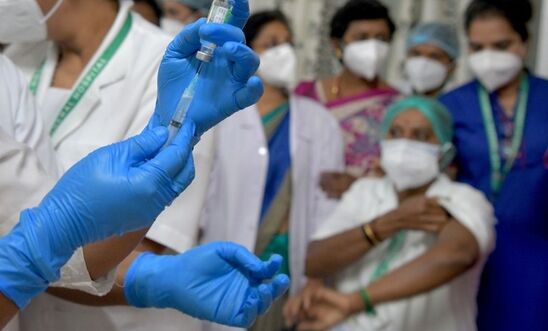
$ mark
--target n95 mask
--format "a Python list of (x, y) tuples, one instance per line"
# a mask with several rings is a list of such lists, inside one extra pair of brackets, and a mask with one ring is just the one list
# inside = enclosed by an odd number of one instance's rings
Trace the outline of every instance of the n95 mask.
[(469, 63), (471, 68), (475, 75), (488, 91), (492, 92), (505, 85), (511, 81), (523, 68), (523, 59), (514, 53), (503, 51), (485, 50), (473, 54), (469, 56)]
[(410, 189), (417, 188), (427, 184), (436, 178), (440, 173), (439, 161), (442, 148), (438, 145), (431, 144), (405, 139), (395, 139), (393, 140), (385, 140), (381, 142), (381, 166), (398, 191), (404, 191)]
[(366, 40), (350, 43), (344, 48), (343, 55), (343, 62), (348, 69), (355, 74), (370, 81), (374, 80), (378, 76), (386, 61), (390, 48), (388, 43), (375, 39)]
[(9, 44), (23, 42), (33, 42), (45, 40), (47, 37), (47, 31), (46, 22), (59, 8), (64, 0), (58, 0), (46, 15), (43, 14), (36, 0), (0, 0), (0, 43), (4, 43)]
[(446, 80), (448, 75), (448, 68), (438, 61), (436, 61), (426, 57), (413, 57), (406, 60), (405, 66), (405, 70), (414, 91), (418, 93), (424, 93), (436, 90), (442, 87)]
[(286, 43), (267, 50), (260, 55), (260, 65), (258, 71), (258, 75), (267, 83), (277, 87), (286, 88), (290, 88), (294, 85), (296, 80), (297, 58), (295, 50), (289, 43)]

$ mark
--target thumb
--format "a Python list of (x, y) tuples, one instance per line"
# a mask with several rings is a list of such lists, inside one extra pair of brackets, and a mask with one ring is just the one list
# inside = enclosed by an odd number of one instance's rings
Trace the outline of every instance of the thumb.
[(122, 143), (122, 147), (127, 149), (129, 156), (129, 160), (134, 163), (140, 163), (152, 158), (157, 154), (168, 138), (168, 132), (166, 127), (157, 127), (152, 129), (145, 129), (142, 133), (127, 140)]
[(239, 109), (244, 109), (256, 103), (261, 97), (263, 95), (264, 89), (262, 82), (256, 75), (250, 78), (245, 86), (239, 90), (235, 92), (234, 96), (235, 100), (236, 107)]

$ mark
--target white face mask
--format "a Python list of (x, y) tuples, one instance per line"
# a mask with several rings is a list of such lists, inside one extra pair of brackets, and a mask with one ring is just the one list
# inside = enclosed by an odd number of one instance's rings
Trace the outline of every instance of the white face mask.
[(175, 19), (168, 18), (162, 17), (160, 21), (160, 25), (161, 29), (169, 35), (174, 37), (175, 36), (180, 32), (181, 32), (186, 25), (186, 24), (183, 23)]
[(370, 81), (374, 80), (378, 76), (386, 61), (390, 48), (388, 43), (375, 39), (370, 39), (362, 41), (350, 43), (344, 48), (343, 57), (343, 62), (353, 73)]
[(260, 55), (260, 65), (258, 71), (258, 75), (267, 83), (277, 87), (290, 88), (295, 84), (297, 65), (297, 57), (294, 49), (290, 44), (286, 43), (267, 50)]
[(472, 70), (476, 76), (489, 92), (492, 92), (510, 82), (523, 68), (523, 62), (522, 58), (515, 54), (510, 52), (489, 50), (486, 50), (469, 55), (469, 63)]
[(436, 61), (426, 57), (413, 57), (406, 60), (405, 68), (406, 73), (415, 92), (420, 93), (420, 94), (437, 90), (443, 86), (448, 76), (448, 68), (438, 61)]
[(22, 42), (33, 42), (45, 40), (47, 37), (47, 31), (46, 22), (59, 8), (64, 0), (58, 0), (46, 15), (43, 14), (36, 0), (0, 0), (0, 43), (6, 43), (8, 44)]
[(393, 140), (386, 140), (381, 142), (381, 166), (398, 191), (403, 191), (420, 187), (434, 180), (440, 173), (439, 161), (441, 152), (441, 147), (437, 145), (419, 142), (406, 139), (395, 139)]

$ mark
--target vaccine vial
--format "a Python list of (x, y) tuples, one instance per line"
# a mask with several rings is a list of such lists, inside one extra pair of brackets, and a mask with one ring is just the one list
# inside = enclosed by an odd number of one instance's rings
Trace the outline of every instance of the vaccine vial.
[[(211, 6), (207, 21), (207, 23), (226, 23), (230, 17), (233, 5), (233, 0), (214, 0)], [(204, 62), (209, 62), (213, 56), (214, 51), (217, 46), (213, 43), (202, 41), (202, 46), (199, 52), (197, 53), (196, 58)]]

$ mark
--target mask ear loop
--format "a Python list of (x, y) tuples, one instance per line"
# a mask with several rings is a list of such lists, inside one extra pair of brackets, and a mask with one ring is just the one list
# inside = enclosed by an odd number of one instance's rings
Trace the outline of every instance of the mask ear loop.
[(62, 5), (63, 1), (64, 0), (58, 0), (57, 2), (50, 10), (40, 21), (40, 22), (38, 23), (43, 24), (49, 20), (58, 10), (61, 5)]
[(449, 142), (441, 146), (439, 159), (440, 167), (443, 171), (447, 169), (453, 160), (456, 154), (456, 150), (453, 144)]

